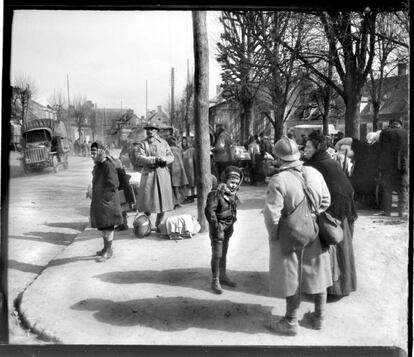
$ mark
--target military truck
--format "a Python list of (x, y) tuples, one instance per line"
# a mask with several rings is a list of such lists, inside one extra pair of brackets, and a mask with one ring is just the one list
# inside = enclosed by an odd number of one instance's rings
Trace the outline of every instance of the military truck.
[(65, 170), (69, 167), (68, 159), (68, 155), (70, 151), (69, 140), (68, 140), (65, 126), (63, 122), (51, 119), (35, 119), (29, 121), (22, 126), (22, 164), (24, 172), (27, 173), (33, 170), (51, 167), (55, 173), (58, 172), (58, 168), (62, 165)]

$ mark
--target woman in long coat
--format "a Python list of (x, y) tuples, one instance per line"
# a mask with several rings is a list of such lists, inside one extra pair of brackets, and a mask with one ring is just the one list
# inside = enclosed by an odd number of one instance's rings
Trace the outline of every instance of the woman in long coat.
[(313, 132), (309, 136), (305, 149), (304, 157), (306, 166), (311, 166), (318, 170), (323, 176), (328, 187), (331, 197), (331, 204), (327, 211), (334, 217), (342, 221), (342, 225), (344, 232), (344, 238), (342, 242), (337, 245), (329, 247), (333, 276), (333, 286), (328, 289), (328, 295), (338, 297), (345, 296), (356, 290), (357, 282), (353, 246), (352, 242), (353, 238), (354, 222), (357, 218), (353, 197), (354, 191), (351, 183), (342, 170), (339, 163), (331, 158), (326, 152), (327, 146), (327, 139), (321, 134), (317, 132)]
[(171, 136), (166, 139), (169, 145), (174, 156), (174, 161), (168, 165), (170, 170), (171, 179), (171, 183), (173, 191), (173, 199), (175, 207), (181, 204), (185, 199), (185, 194), (184, 190), (188, 184), (187, 176), (184, 168), (182, 156), (182, 150), (177, 146), (177, 142), (175, 137)]
[(104, 248), (96, 253), (100, 256), (99, 261), (104, 261), (112, 257), (112, 243), (114, 232), (114, 226), (121, 224), (123, 222), (119, 197), (118, 192), (119, 181), (116, 169), (114, 165), (108, 158), (104, 147), (96, 142), (91, 145), (91, 156), (95, 164), (93, 170), (91, 206), (90, 207), (91, 227), (96, 228), (103, 233)]
[(143, 166), (140, 184), (138, 191), (137, 206), (138, 211), (146, 213), (149, 217), (151, 213), (157, 213), (157, 218), (155, 223), (156, 227), (160, 224), (166, 211), (173, 210), (174, 206), (170, 174), (167, 165), (174, 161), (174, 156), (167, 142), (158, 135), (159, 127), (155, 124), (151, 123), (144, 127), (147, 132), (147, 138), (138, 144), (136, 154), (137, 164)]
[(311, 190), (316, 207), (319, 212), (325, 211), (330, 203), (330, 197), (328, 189), (322, 175), (316, 170), (310, 167), (303, 167), (303, 162), (299, 160), (300, 154), (296, 143), (285, 136), (275, 144), (273, 152), (280, 167), (280, 172), (272, 176), (269, 182), (266, 194), (264, 213), (265, 224), (269, 235), (269, 283), (271, 296), (286, 299), (286, 316), (274, 325), (270, 323), (270, 329), (275, 330), (280, 333), (291, 335), (295, 335), (298, 329), (297, 314), (300, 303), (301, 293), (313, 294), (316, 311), (307, 315), (316, 329), (320, 329), (322, 325), (324, 309), (326, 302), (326, 290), (332, 283), (329, 254), (322, 246), (319, 237), (302, 250), (302, 260), (300, 252), (284, 253), (278, 231), (278, 223), (283, 213), (291, 211), (299, 205), (304, 198), (304, 190), (301, 182), (295, 175), (304, 175), (308, 186)]
[(186, 174), (188, 181), (188, 191), (187, 198), (186, 202), (193, 203), (196, 191), (195, 160), (195, 154), (193, 145), (189, 144), (188, 140), (185, 136), (182, 139), (183, 159), (183, 163)]

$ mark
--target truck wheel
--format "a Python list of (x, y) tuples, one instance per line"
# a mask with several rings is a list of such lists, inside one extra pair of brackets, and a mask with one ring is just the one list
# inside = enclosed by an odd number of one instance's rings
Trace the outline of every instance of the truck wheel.
[(69, 165), (68, 158), (68, 154), (65, 154), (63, 163), (63, 167), (64, 169), (68, 169)]
[(52, 161), (53, 172), (56, 173), (58, 172), (58, 168), (59, 164), (57, 157), (58, 156), (53, 156)]

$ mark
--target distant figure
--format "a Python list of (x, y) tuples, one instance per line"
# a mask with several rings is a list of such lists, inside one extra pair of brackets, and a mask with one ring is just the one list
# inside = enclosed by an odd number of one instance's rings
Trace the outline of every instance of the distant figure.
[(379, 138), (380, 152), (379, 167), (381, 178), (381, 183), (383, 187), (383, 210), (382, 215), (391, 216), (392, 198), (392, 192), (395, 188), (398, 194), (398, 213), (399, 217), (408, 217), (407, 211), (408, 191), (409, 182), (408, 177), (408, 134), (406, 130), (402, 128), (402, 121), (398, 119), (390, 119), (388, 129), (382, 130)]
[(174, 210), (173, 198), (170, 173), (167, 165), (174, 161), (174, 156), (167, 142), (158, 135), (159, 129), (157, 123), (149, 123), (144, 127), (147, 136), (145, 140), (141, 141), (138, 145), (137, 156), (137, 164), (143, 166), (141, 180), (138, 191), (137, 209), (141, 212), (144, 212), (148, 217), (153, 213), (157, 213), (155, 225), (158, 232), (158, 226), (161, 222), (166, 211)]
[(185, 199), (185, 189), (188, 184), (188, 180), (186, 174), (183, 163), (182, 154), (182, 150), (177, 147), (177, 142), (175, 137), (169, 136), (166, 141), (169, 145), (174, 156), (174, 161), (168, 165), (170, 172), (171, 178), (171, 182), (173, 193), (174, 208), (178, 207)]
[(251, 160), (250, 167), (250, 171), (251, 185), (255, 185), (257, 181), (257, 172), (259, 168), (258, 169), (257, 163), (259, 160), (260, 153), (260, 149), (257, 138), (257, 135), (249, 137), (248, 151), (250, 155)]
[(195, 172), (196, 172), (195, 159), (195, 151), (194, 146), (190, 143), (186, 137), (182, 138), (183, 159), (183, 163), (186, 174), (188, 180), (188, 184), (186, 198), (185, 203), (193, 203), (196, 193), (196, 186), (197, 184)]
[(224, 181), (224, 173), (226, 166), (231, 165), (232, 159), (231, 146), (234, 145), (230, 135), (227, 131), (224, 125), (218, 125), (214, 146), (213, 150), (213, 157), (212, 159), (215, 164), (215, 169), (219, 183)]

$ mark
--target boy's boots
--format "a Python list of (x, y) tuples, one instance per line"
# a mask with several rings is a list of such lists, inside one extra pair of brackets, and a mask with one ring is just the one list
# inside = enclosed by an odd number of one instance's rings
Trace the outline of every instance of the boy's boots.
[(231, 287), (236, 287), (237, 285), (237, 283), (230, 279), (226, 274), (226, 256), (223, 256), (220, 261), (220, 278), (219, 280), (221, 284)]
[(104, 242), (105, 246), (104, 251), (100, 258), (99, 257), (98, 262), (104, 262), (109, 259), (113, 256), (112, 243), (112, 239), (110, 242), (107, 237), (104, 237)]
[(213, 277), (211, 287), (214, 293), (218, 294), (222, 294), (223, 291), (220, 284), (219, 277), (219, 266), (220, 258), (217, 258), (213, 256), (211, 260), (211, 265), (212, 273)]

